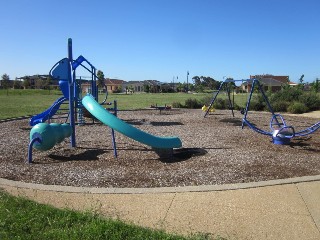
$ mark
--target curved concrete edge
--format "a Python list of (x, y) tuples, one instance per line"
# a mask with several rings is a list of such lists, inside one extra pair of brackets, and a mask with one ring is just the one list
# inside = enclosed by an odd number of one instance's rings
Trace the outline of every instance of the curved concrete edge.
[(76, 193), (99, 194), (130, 194), (171, 193), (194, 192), (203, 192), (216, 191), (233, 190), (254, 188), (270, 186), (290, 184), (294, 184), (304, 182), (320, 181), (320, 175), (316, 175), (314, 176), (308, 176), (292, 178), (265, 181), (245, 183), (228, 184), (220, 185), (209, 185), (193, 186), (171, 187), (145, 188), (109, 188), (87, 187), (79, 187), (56, 185), (49, 185), (30, 183), (16, 181), (0, 178), (0, 186), (6, 186), (29, 189), (47, 191), (63, 192)]

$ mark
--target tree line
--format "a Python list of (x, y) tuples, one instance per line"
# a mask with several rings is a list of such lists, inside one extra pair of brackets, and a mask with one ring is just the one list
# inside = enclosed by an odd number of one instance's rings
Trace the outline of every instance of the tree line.
[[(146, 92), (185, 92), (190, 91), (201, 92), (213, 90), (217, 90), (222, 82), (215, 79), (209, 76), (193, 76), (192, 79), (193, 83), (180, 83), (180, 82), (173, 84), (167, 83), (162, 85), (161, 89), (155, 89), (149, 86), (145, 86)], [(5, 73), (1, 77), (1, 83), (0, 87), (4, 89), (12, 88), (17, 89), (26, 89), (30, 88), (41, 89), (48, 89), (52, 88), (53, 80), (49, 75), (41, 75), (25, 76), (11, 81), (9, 75)], [(304, 75), (302, 75), (299, 80), (299, 88), (308, 88), (316, 92), (320, 92), (320, 80), (317, 78), (314, 82), (308, 83), (304, 83), (303, 80)], [(97, 81), (98, 87), (102, 88), (106, 88), (105, 81), (104, 83), (105, 78), (104, 74), (101, 70), (97, 70)], [(58, 83), (55, 84), (57, 88)]]

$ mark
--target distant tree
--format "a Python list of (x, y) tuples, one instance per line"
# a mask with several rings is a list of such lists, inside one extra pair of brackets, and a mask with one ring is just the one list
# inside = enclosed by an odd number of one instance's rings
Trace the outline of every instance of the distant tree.
[(190, 91), (194, 91), (195, 89), (194, 84), (190, 84), (189, 82), (188, 87), (189, 92)]
[(303, 84), (304, 79), (303, 81), (304, 75), (303, 73), (299, 79), (299, 83), (302, 84)]
[(203, 86), (208, 89), (215, 89), (215, 82), (216, 82), (213, 78), (209, 77), (200, 76), (202, 77), (201, 78), (203, 81)]
[(299, 89), (303, 89), (304, 87), (304, 82), (303, 84), (304, 79), (303, 81), (304, 75), (303, 73), (299, 79), (298, 87)]
[(199, 92), (201, 92), (205, 90), (205, 89), (210, 90), (214, 90), (219, 88), (221, 82), (217, 81), (211, 77), (207, 76), (195, 76), (191, 79), (194, 81), (194, 86), (190, 86), (190, 88)]
[(176, 88), (177, 92), (183, 92), (184, 88), (184, 87), (182, 83), (178, 83)]
[(43, 82), (41, 78), (37, 78), (35, 79), (34, 80), (34, 84), (36, 89), (43, 89)]
[(150, 91), (150, 86), (147, 84), (145, 84), (144, 87), (144, 91), (147, 93), (151, 92)]
[(52, 76), (47, 76), (46, 78), (42, 79), (43, 83), (43, 88), (46, 89), (50, 89), (51, 77)]
[(316, 92), (316, 93), (320, 92), (320, 80), (317, 78), (312, 84), (311, 82), (311, 87), (312, 91)]
[(3, 74), (1, 78), (2, 82), (2, 87), (5, 89), (9, 88), (10, 84), (10, 79), (9, 75), (5, 73), (6, 74)]
[(9, 75), (5, 73), (5, 74), (2, 75), (1, 79), (4, 81), (9, 81), (10, 79)]
[(194, 85), (197, 86), (197, 85), (201, 85), (201, 80), (199, 76), (195, 76), (191, 79), (194, 81)]
[(13, 88), (16, 89), (20, 89), (22, 86), (22, 82), (20, 80), (16, 79), (15, 79), (13, 84)]
[(103, 71), (99, 70), (97, 71), (98, 83), (98, 87), (103, 88), (105, 88), (105, 77)]
[(7, 90), (6, 94), (8, 95), (8, 88), (10, 87), (10, 78), (8, 74), (3, 74), (2, 77), (2, 86), (5, 90), (6, 88)]
[(23, 85), (24, 89), (27, 89), (31, 87), (31, 81), (29, 77), (28, 76), (24, 76), (26, 77), (23, 77)]

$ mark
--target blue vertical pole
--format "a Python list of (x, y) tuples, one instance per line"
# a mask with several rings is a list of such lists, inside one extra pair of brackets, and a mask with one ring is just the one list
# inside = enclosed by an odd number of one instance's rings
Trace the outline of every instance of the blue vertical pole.
[[(246, 107), (243, 120), (242, 123), (242, 130), (244, 127), (244, 120), (246, 120), (247, 114), (249, 110), (250, 103), (254, 88), (256, 81), (257, 80), (253, 79), (252, 82), (250, 93), (248, 98), (247, 101)], [(249, 81), (247, 81), (247, 86), (249, 85)]]
[(71, 140), (71, 147), (75, 147), (76, 146), (75, 131), (75, 123), (74, 104), (74, 80), (72, 74), (72, 70), (71, 65), (73, 61), (72, 50), (72, 40), (70, 37), (68, 40), (68, 58), (69, 62), (68, 67), (68, 74), (69, 92), (69, 102), (70, 120), (70, 125), (72, 129)]
[[(114, 156), (116, 159), (118, 155), (117, 153), (117, 149), (115, 137), (115, 133), (114, 129), (111, 129), (112, 137), (112, 143), (114, 151)], [(114, 100), (114, 114), (117, 118), (117, 102), (118, 101)]]
[(96, 69), (94, 66), (93, 71), (93, 83), (94, 95), (93, 95), (97, 102), (98, 100), (98, 92), (96, 82)]
[(206, 117), (208, 114), (210, 110), (210, 109), (213, 105), (213, 104), (222, 88), (222, 87), (225, 83), (226, 82), (222, 82), (220, 85), (218, 90), (215, 94), (210, 103), (206, 112), (205, 113), (204, 117)]

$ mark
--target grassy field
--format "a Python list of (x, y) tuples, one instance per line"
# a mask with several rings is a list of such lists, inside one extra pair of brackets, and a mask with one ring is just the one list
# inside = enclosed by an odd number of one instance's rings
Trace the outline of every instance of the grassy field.
[(163, 231), (149, 229), (127, 224), (118, 220), (111, 220), (92, 213), (81, 213), (69, 210), (60, 210), (49, 206), (36, 203), (32, 201), (17, 197), (13, 197), (0, 190), (0, 239), (63, 239), (105, 239), (112, 240), (135, 239), (153, 239), (180, 240), (184, 239), (195, 240), (208, 239), (209, 235), (197, 235), (186, 237), (166, 233)]
[[(5, 119), (15, 117), (38, 114), (42, 112), (52, 105), (55, 100), (62, 96), (60, 91), (36, 90), (0, 90), (0, 119)], [(138, 94), (108, 94), (108, 102), (112, 102), (117, 99), (119, 110), (129, 110), (145, 108), (155, 105), (159, 106), (170, 105), (174, 103), (179, 103), (185, 106), (185, 101), (188, 99), (197, 99), (197, 101), (201, 101), (204, 99), (210, 100), (212, 97), (212, 93), (187, 94), (183, 93), (159, 93), (155, 94), (142, 93)], [(239, 106), (244, 106), (247, 96), (246, 94), (235, 95), (235, 101)], [(227, 98), (224, 93), (219, 94), (219, 98)], [(103, 95), (99, 95), (99, 100), (102, 101), (105, 96)]]

